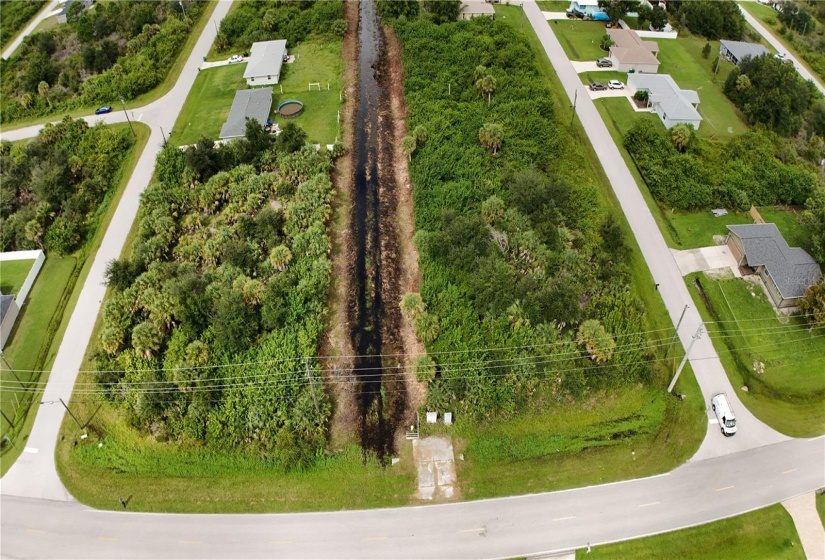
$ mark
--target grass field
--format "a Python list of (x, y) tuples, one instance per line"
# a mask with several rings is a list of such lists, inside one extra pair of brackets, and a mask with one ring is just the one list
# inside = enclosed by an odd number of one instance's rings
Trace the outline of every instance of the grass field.
[(247, 64), (233, 64), (204, 70), (199, 73), (181, 110), (169, 140), (174, 145), (192, 145), (204, 135), (217, 141), (221, 128), (228, 116), (236, 91), (248, 88), (243, 76)]
[(536, 2), (536, 3), (542, 11), (555, 12), (565, 12), (570, 6), (572, 2), (566, 1), (544, 0), (540, 0)]
[(5, 261), (0, 261), (0, 293), (7, 295), (12, 294), (16, 294), (22, 286), (35, 260), (29, 260)]
[[(703, 274), (686, 276), (690, 292), (707, 326), (733, 386), (742, 401), (754, 415), (777, 430), (796, 437), (810, 437), (825, 434), (825, 408), (822, 404), (825, 393), (825, 377), (822, 373), (823, 356), (825, 352), (825, 334), (809, 331), (804, 320), (797, 316), (778, 318), (761, 287), (740, 279), (711, 279)], [(694, 280), (699, 279), (705, 298), (701, 297)], [(749, 391), (741, 390), (746, 385)]]
[(658, 40), (659, 48), (660, 74), (670, 74), (680, 87), (697, 91), (700, 99), (698, 110), (703, 118), (698, 131), (699, 136), (726, 139), (746, 131), (748, 128), (735, 106), (727, 99), (722, 90), (726, 78), (733, 68), (732, 64), (723, 60), (719, 62), (719, 68), (714, 81), (713, 62), (719, 51), (719, 41), (710, 41), (712, 48), (711, 55), (706, 59), (702, 58), (701, 52), (707, 41), (703, 38), (682, 33), (677, 40)]
[(648, 560), (668, 558), (677, 558), (681, 560), (704, 560), (709, 557), (722, 558), (729, 560), (750, 560), (761, 559), (784, 560), (805, 560), (805, 555), (791, 516), (779, 504), (734, 517), (695, 527), (649, 537), (600, 546), (592, 546), (589, 554), (586, 550), (578, 550), (575, 557), (579, 560), (617, 559)]
[[(333, 144), (339, 136), (337, 114), (342, 104), (341, 95), (343, 84), (341, 42), (315, 39), (302, 42), (289, 51), (296, 56), (295, 63), (284, 66), (281, 83), (284, 91), (281, 95), (279, 87), (274, 87), (272, 120), (282, 127), (288, 122), (293, 122), (306, 131), (310, 142), (324, 144)], [(287, 121), (279, 116), (276, 109), (279, 103), (289, 99), (299, 99), (304, 105), (304, 112), (299, 116)], [(308, 85), (310, 83), (320, 83), (321, 90), (308, 91)]]
[(825, 528), (825, 493), (817, 492), (815, 498), (816, 507), (820, 520)]
[[(74, 255), (65, 257), (48, 256), (23, 309), (11, 337), (4, 350), (4, 355), (15, 370), (30, 369), (48, 371), (52, 365), (95, 256), (122, 195), (150, 135), (149, 127), (140, 123), (133, 123), (137, 136), (136, 141), (117, 173), (118, 180), (117, 187), (104, 200), (98, 228), (93, 238)], [(38, 398), (41, 392), (31, 395), (33, 404), (18, 411), (12, 435), (16, 445), (3, 448), (0, 454), (0, 475), (5, 473), (22, 451), (34, 422), (39, 403)], [(48, 379), (48, 373), (38, 376), (36, 372), (30, 377), (44, 384)], [(124, 123), (110, 126), (125, 127), (130, 126)], [(7, 400), (5, 394), (2, 403), (5, 408)], [(3, 419), (3, 433), (7, 425)], [(13, 405), (18, 406), (10, 395)]]
[(579, 61), (595, 60), (607, 56), (608, 53), (599, 47), (602, 38), (606, 32), (606, 27), (604, 22), (573, 20), (553, 21), (548, 23), (560, 42), (570, 60)]

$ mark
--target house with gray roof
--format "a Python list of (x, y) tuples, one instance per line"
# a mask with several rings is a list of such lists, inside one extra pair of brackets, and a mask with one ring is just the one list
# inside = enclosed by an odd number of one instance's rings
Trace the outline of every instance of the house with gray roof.
[(0, 293), (0, 349), (3, 348), (12, 330), (19, 311), (19, 306), (15, 300), (15, 296)]
[(818, 282), (821, 272), (820, 267), (810, 255), (801, 248), (789, 246), (775, 224), (735, 225), (727, 226), (729, 232), (726, 242), (740, 266), (746, 266), (755, 270), (762, 280), (776, 307), (780, 308), (796, 306), (808, 287)]
[(245, 136), (246, 130), (246, 121), (249, 117), (260, 123), (262, 127), (267, 125), (272, 104), (272, 87), (242, 90), (237, 91), (227, 120), (222, 127), (219, 138), (223, 140), (236, 138)]
[(648, 92), (648, 104), (660, 118), (665, 126), (669, 129), (678, 124), (691, 124), (697, 131), (702, 119), (697, 110), (699, 103), (699, 97), (696, 91), (680, 89), (670, 75), (646, 74), (634, 73), (628, 75), (627, 85), (632, 95), (641, 90)]
[(634, 72), (657, 73), (660, 63), (658, 57), (659, 48), (655, 41), (643, 41), (633, 29), (615, 28), (608, 28), (607, 32), (614, 44), (609, 49), (609, 57), (613, 63), (613, 69), (622, 72)]
[(287, 55), (286, 40), (276, 40), (272, 41), (258, 42), (252, 44), (249, 60), (243, 76), (249, 86), (254, 86), (275, 84), (279, 82), (282, 65)]
[(755, 57), (771, 53), (761, 44), (727, 40), (720, 40), (720, 57), (727, 59), (734, 64), (738, 65), (747, 57)]

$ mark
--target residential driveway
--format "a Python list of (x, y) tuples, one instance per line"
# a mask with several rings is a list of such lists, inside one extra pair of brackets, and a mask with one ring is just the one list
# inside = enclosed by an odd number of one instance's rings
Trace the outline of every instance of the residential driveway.
[(250, 58), (246, 57), (236, 62), (229, 62), (228, 59), (220, 61), (212, 62), (203, 62), (200, 67), (201, 70), (211, 68), (223, 66), (227, 66), (232, 64), (236, 64), (247, 63)]
[(570, 62), (577, 73), (591, 72), (600, 71), (612, 71), (615, 69), (611, 67), (606, 68), (598, 67), (596, 61), (570, 61)]
[(677, 265), (683, 276), (695, 272), (701, 272), (719, 269), (730, 268), (736, 277), (741, 277), (737, 262), (727, 245), (722, 245), (681, 251), (674, 249), (670, 249), (673, 255)]
[(587, 90), (591, 98), (591, 99), (610, 98), (624, 97), (626, 98), (628, 97), (628, 93), (627, 89), (610, 89), (599, 91), (593, 91), (588, 88)]
[(564, 20), (568, 19), (565, 12), (551, 12), (543, 11), (542, 13), (547, 20)]

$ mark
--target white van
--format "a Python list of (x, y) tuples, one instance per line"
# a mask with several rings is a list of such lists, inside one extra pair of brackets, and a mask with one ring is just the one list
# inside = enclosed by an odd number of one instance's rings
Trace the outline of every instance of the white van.
[(720, 425), (722, 433), (726, 436), (730, 436), (736, 433), (736, 419), (733, 413), (725, 393), (720, 393), (713, 396), (711, 400), (712, 408), (715, 413)]

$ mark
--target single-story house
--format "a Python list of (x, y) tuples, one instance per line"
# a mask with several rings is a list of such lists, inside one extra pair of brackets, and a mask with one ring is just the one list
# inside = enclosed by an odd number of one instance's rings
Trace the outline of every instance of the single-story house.
[(286, 40), (273, 40), (275, 41), (257, 42), (252, 44), (249, 60), (243, 76), (246, 80), (248, 85), (252, 86), (276, 84), (279, 82), (282, 65), (287, 54), (286, 44)]
[(754, 269), (763, 281), (776, 307), (779, 308), (796, 306), (808, 287), (818, 281), (821, 273), (820, 267), (808, 253), (801, 248), (789, 246), (774, 223), (766, 224), (738, 225), (727, 226), (729, 233), (727, 237), (727, 244), (740, 266), (747, 266)]
[(628, 75), (627, 85), (632, 94), (640, 90), (647, 91), (649, 95), (648, 102), (668, 130), (679, 123), (689, 124), (698, 130), (702, 118), (697, 110), (699, 99), (697, 92), (692, 90), (683, 90), (677, 85), (670, 75), (646, 74), (633, 73)]
[(77, 2), (83, 6), (84, 11), (94, 4), (94, 0), (65, 0), (62, 4), (61, 8), (55, 15), (56, 19), (59, 24), (63, 24), (67, 23), (67, 17), (69, 9), (73, 3)]
[(634, 72), (657, 73), (660, 63), (657, 57), (659, 51), (658, 44), (654, 41), (643, 41), (633, 29), (610, 28), (607, 32), (614, 44), (609, 50), (609, 57), (613, 63), (613, 69), (623, 72)]
[(475, 17), (482, 16), (490, 17), (495, 19), (495, 10), (491, 2), (487, 0), (462, 0), (462, 7), (459, 15), (459, 19), (471, 19)]
[(19, 312), (19, 307), (13, 295), (0, 294), (0, 349), (3, 348), (11, 332)]
[(241, 137), (245, 136), (247, 118), (253, 119), (260, 123), (262, 127), (267, 125), (272, 104), (272, 87), (241, 90), (237, 91), (227, 120), (222, 127), (219, 138), (223, 140)]
[(728, 60), (734, 64), (739, 65), (741, 61), (748, 57), (755, 57), (771, 53), (761, 44), (727, 40), (720, 40), (720, 57)]
[(598, 0), (572, 0), (568, 10), (581, 12), (592, 17), (596, 13), (603, 12), (603, 9), (598, 4)]

